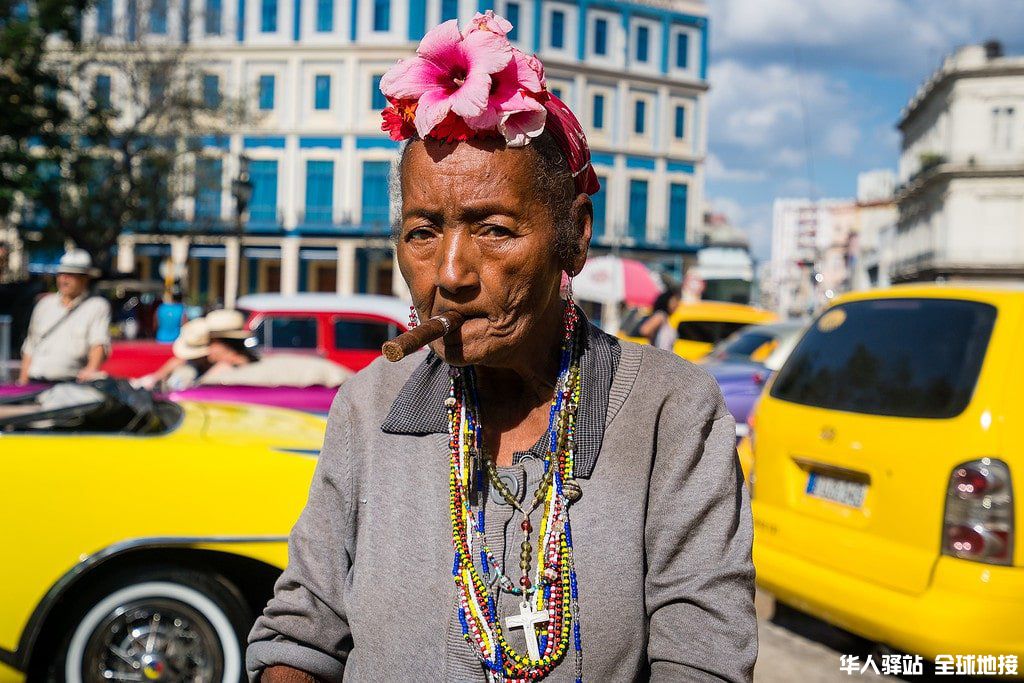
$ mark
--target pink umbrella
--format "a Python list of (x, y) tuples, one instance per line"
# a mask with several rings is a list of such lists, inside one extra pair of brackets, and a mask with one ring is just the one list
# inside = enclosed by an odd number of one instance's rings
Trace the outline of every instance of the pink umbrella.
[(654, 300), (663, 290), (659, 278), (640, 261), (613, 256), (602, 256), (589, 259), (580, 274), (573, 279), (573, 290), (576, 298), (604, 304), (615, 303), (624, 303), (628, 306), (650, 307)]

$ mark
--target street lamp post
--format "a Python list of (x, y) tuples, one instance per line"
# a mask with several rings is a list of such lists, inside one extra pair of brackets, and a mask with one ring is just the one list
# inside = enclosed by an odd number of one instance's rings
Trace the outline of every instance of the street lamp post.
[[(244, 228), (243, 219), (247, 211), (253, 192), (253, 184), (250, 179), (249, 168), (249, 159), (243, 155), (239, 157), (239, 169), (238, 176), (232, 180), (231, 191), (235, 201), (235, 248), (237, 252), (234, 266), (229, 273), (225, 273), (225, 307), (230, 308), (235, 308), (235, 300), (241, 281), (242, 243)], [(229, 286), (228, 279), (233, 279), (233, 286)]]

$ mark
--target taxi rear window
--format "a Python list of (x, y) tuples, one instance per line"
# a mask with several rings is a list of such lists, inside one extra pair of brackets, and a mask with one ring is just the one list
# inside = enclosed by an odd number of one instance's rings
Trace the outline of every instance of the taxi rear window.
[(970, 402), (996, 319), (996, 309), (988, 304), (960, 300), (903, 298), (853, 302), (830, 308), (815, 321), (795, 348), (771, 387), (772, 398), (822, 408), (877, 415), (925, 418), (951, 418), (962, 412)]

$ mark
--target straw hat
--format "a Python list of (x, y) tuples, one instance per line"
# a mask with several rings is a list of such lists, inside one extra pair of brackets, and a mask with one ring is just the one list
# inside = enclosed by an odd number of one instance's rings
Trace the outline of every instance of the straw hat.
[(61, 256), (57, 270), (57, 274), (70, 274), (85, 275), (92, 278), (98, 278), (101, 274), (100, 269), (93, 267), (91, 257), (87, 251), (80, 249), (72, 249)]
[(237, 310), (221, 309), (209, 312), (204, 318), (211, 339), (245, 339), (253, 335), (245, 326), (246, 319), (243, 313)]
[(204, 318), (187, 321), (182, 326), (178, 337), (172, 345), (172, 351), (175, 357), (184, 360), (193, 360), (207, 356), (209, 351), (210, 331)]

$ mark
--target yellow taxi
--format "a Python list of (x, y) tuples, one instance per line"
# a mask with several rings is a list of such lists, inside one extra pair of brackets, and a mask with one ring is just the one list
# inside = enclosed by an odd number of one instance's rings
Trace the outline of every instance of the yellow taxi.
[[(774, 322), (778, 317), (769, 311), (741, 304), (712, 301), (701, 301), (681, 304), (669, 318), (669, 323), (676, 329), (677, 337), (674, 347), (675, 353), (688, 360), (697, 360), (709, 353), (716, 344), (747, 325)], [(638, 335), (637, 329), (644, 318), (634, 311), (625, 321), (619, 337), (638, 343), (647, 344), (650, 340)]]
[(302, 412), (258, 406), (162, 401), (117, 381), (87, 386), (53, 387), (57, 394), (0, 399), (0, 519), (5, 520), (0, 536), (5, 552), (0, 567), (0, 681), (60, 680), (70, 683), (106, 680), (240, 681), (244, 676), (244, 641), (249, 628), (272, 593), (272, 585), (287, 562), (287, 535), (303, 507), (324, 432), (326, 421)]
[(1015, 524), (1024, 517), (1024, 348), (1024, 291), (920, 284), (846, 295), (817, 317), (765, 389), (752, 422), (750, 479), (755, 527), (754, 556), (758, 582), (782, 601), (875, 642), (932, 659), (957, 655), (1016, 656), (1024, 667), (1024, 545), (1017, 537)]

